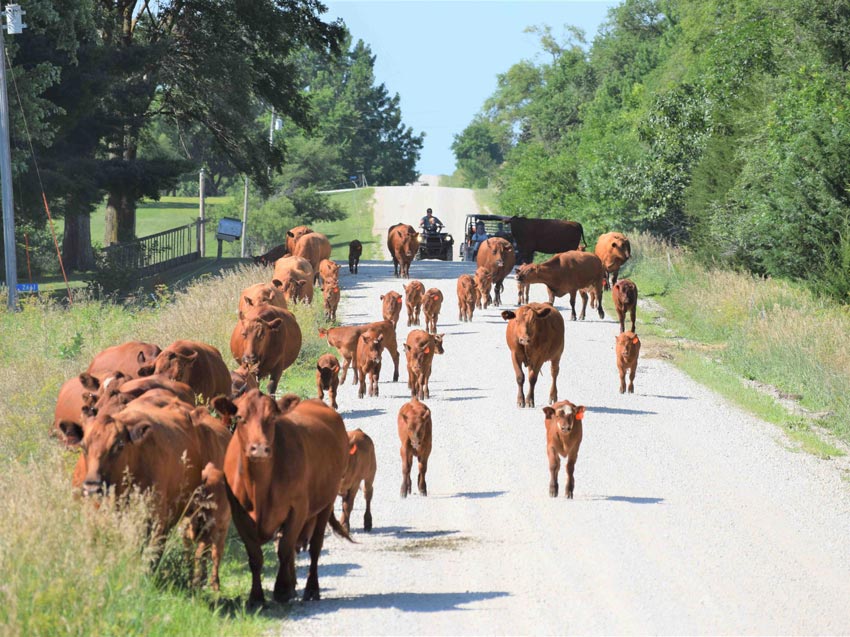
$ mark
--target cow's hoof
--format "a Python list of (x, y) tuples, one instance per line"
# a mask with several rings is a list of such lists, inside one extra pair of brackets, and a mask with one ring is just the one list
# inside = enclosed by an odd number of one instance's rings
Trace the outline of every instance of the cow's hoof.
[(619, 392), (620, 394), (624, 394), (625, 393), (625, 389), (624, 388), (620, 388)]
[(273, 598), (275, 602), (281, 603), (285, 603), (296, 597), (296, 592), (294, 589), (286, 590), (278, 590), (276, 589), (273, 593)]
[(305, 589), (303, 597), (303, 601), (307, 602), (308, 601), (317, 601), (321, 599), (320, 592), (318, 588), (312, 589)]
[(404, 485), (402, 485), (400, 493), (400, 495), (402, 498), (406, 498), (408, 494), (408, 491)]
[(569, 499), (573, 499), (573, 493), (574, 492), (570, 491), (566, 493), (565, 494), (566, 498)]
[(373, 524), (372, 523), (372, 518), (371, 513), (367, 512), (364, 516), (364, 530), (367, 532), (371, 532)]
[(550, 486), (549, 489), (549, 496), (554, 498), (557, 497), (558, 493), (558, 486), (556, 485), (554, 486)]
[(576, 315), (572, 315), (570, 320), (572, 321), (576, 321), (577, 319)]
[(634, 387), (630, 386), (628, 390), (629, 395), (634, 393)]

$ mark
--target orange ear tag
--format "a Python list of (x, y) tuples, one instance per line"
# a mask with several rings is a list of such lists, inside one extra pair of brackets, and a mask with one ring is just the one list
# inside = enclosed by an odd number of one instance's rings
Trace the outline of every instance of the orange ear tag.
[(434, 300), (438, 300), (439, 298), (438, 296), (434, 295), (432, 295), (432, 299)]
[(339, 293), (339, 288), (334, 288), (333, 291), (335, 293)]
[(349, 455), (355, 455), (355, 454), (357, 451), (357, 445), (355, 444), (350, 448)]
[(583, 421), (584, 412), (581, 413), (576, 415), (575, 416), (575, 420), (581, 421), (582, 419)]
[(430, 354), (430, 349), (431, 348), (427, 347), (424, 349), (424, 353), (428, 354), (429, 352)]
[(634, 337), (632, 342), (635, 344), (637, 344), (639, 341), (638, 337)]

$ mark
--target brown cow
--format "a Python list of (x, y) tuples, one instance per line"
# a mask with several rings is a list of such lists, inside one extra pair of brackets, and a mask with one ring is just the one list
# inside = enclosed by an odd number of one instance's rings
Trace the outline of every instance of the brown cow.
[(127, 377), (135, 378), (139, 376), (139, 370), (152, 364), (161, 351), (160, 347), (154, 344), (138, 341), (132, 341), (107, 348), (96, 355), (85, 372), (94, 376), (103, 377), (119, 371)]
[(409, 269), (411, 264), (418, 252), (419, 246), (419, 236), (416, 230), (410, 225), (401, 223), (391, 226), (388, 231), (387, 247), (392, 257), (394, 268), (394, 273), (396, 277), (409, 278)]
[(485, 270), (490, 274), (494, 287), (494, 305), (498, 307), (501, 303), (501, 293), (504, 287), (503, 282), (505, 278), (512, 270), (516, 262), (516, 257), (513, 247), (510, 242), (503, 238), (497, 237), (492, 237), (482, 242), (479, 248), (476, 259), (479, 270)]
[(510, 218), (511, 234), (515, 240), (523, 261), (527, 263), (533, 262), (535, 251), (554, 254), (578, 249), (583, 237), (583, 228), (579, 222), (551, 219), (535, 219), (514, 216)]
[(302, 344), (302, 333), (294, 316), (290, 311), (270, 306), (253, 309), (248, 313), (240, 313), (239, 320), (232, 331), (230, 345), (232, 354), (237, 362), (257, 366), (257, 377), (258, 381), (268, 376), (270, 380), (266, 391), (273, 395), (276, 391), (282, 372), (295, 362)]
[(324, 308), (325, 318), (332, 322), (336, 322), (336, 315), (340, 298), (340, 289), (338, 280), (334, 279), (325, 279), (322, 290), (323, 294)]
[(629, 312), (631, 320), (631, 331), (635, 333), (635, 327), (636, 309), (638, 297), (638, 289), (635, 283), (628, 279), (624, 279), (615, 283), (612, 288), (612, 297), (619, 320), (620, 326), (620, 332), (625, 332), (625, 318), (626, 312)]
[(595, 247), (595, 253), (601, 261), (606, 273), (606, 283), (608, 273), (613, 274), (612, 285), (617, 282), (619, 271), (622, 266), (631, 256), (631, 249), (630, 242), (626, 236), (618, 232), (610, 232), (600, 236)]
[(272, 284), (268, 283), (257, 283), (246, 288), (241, 292), (239, 302), (238, 311), (246, 313), (249, 309), (263, 305), (270, 305), (286, 309), (287, 305), (283, 292)]
[(436, 326), (444, 297), (442, 292), (437, 288), (432, 288), (427, 290), (423, 298), (422, 311), (424, 315), (426, 324), (426, 331), (430, 333), (436, 333)]
[[(508, 321), (506, 332), (506, 340), (511, 353), (518, 388), (517, 403), (519, 407), (534, 407), (534, 391), (538, 376), (543, 364), (548, 361), (551, 367), (552, 381), (549, 398), (550, 403), (557, 402), (557, 378), (559, 371), (560, 360), (564, 347), (564, 322), (560, 313), (551, 304), (531, 303), (518, 308), (515, 312), (506, 310), (502, 312), (502, 317)], [(527, 397), (523, 395), (525, 377), (522, 369), (524, 365), (528, 370), (529, 387)]]
[[(152, 516), (160, 534), (165, 535), (190, 509), (190, 501), (195, 490), (202, 482), (202, 469), (210, 462), (221, 467), (231, 436), (225, 427), (201, 408), (194, 411), (179, 399), (173, 397), (170, 403), (154, 402), (149, 396), (154, 390), (129, 403), (123, 410), (110, 415), (101, 414), (84, 428), (73, 426), (63, 428), (67, 444), (80, 447), (82, 451), (72, 484), (88, 497), (99, 496), (109, 489), (120, 500), (131, 486), (152, 494)], [(219, 557), (227, 530), (225, 510), (218, 518), (224, 526), (218, 549)], [(128, 474), (133, 482), (128, 484)]]
[(372, 530), (371, 502), (373, 494), (373, 485), (377, 466), (374, 445), (370, 437), (359, 428), (348, 432), (349, 446), (348, 464), (339, 487), (339, 494), (342, 499), (342, 514), (340, 518), (340, 524), (346, 531), (350, 531), (350, 518), (357, 492), (362, 481), (366, 508), (364, 516), (364, 530), (368, 532)]
[(342, 372), (340, 382), (344, 384), (349, 366), (353, 369), (353, 384), (357, 384), (359, 378), (355, 359), (357, 346), (360, 335), (369, 328), (379, 328), (384, 335), (385, 350), (391, 355), (394, 365), (393, 383), (398, 380), (399, 357), (395, 329), (390, 321), (380, 321), (369, 324), (328, 328), (319, 328), (318, 333), (321, 338), (327, 338), (329, 344), (337, 349), (343, 361)]
[(231, 520), (230, 506), (227, 497), (224, 473), (211, 462), (208, 462), (201, 473), (201, 484), (196, 489), (192, 496), (187, 514), (188, 520), (184, 536), (185, 540), (196, 543), (195, 560), (194, 586), (200, 586), (203, 579), (203, 561), (209, 553), (212, 563), (210, 582), (212, 590), (219, 591), (219, 568), (227, 533)]
[(320, 273), (319, 268), (322, 261), (329, 260), (331, 253), (331, 246), (327, 237), (323, 234), (315, 232), (311, 232), (299, 238), (292, 253), (294, 256), (301, 257), (309, 261), (314, 273), (313, 285), (318, 285)]
[(210, 345), (196, 341), (186, 340), (178, 340), (171, 344), (156, 357), (154, 364), (140, 370), (140, 375), (145, 376), (156, 374), (162, 374), (169, 378), (189, 385), (199, 398), (207, 402), (217, 395), (229, 395), (231, 388), (231, 380), (230, 373), (218, 349)]
[(82, 421), (83, 427), (99, 416), (110, 415), (120, 411), (132, 401), (144, 395), (149, 403), (155, 403), (160, 406), (170, 403), (172, 398), (176, 398), (191, 408), (195, 403), (195, 392), (188, 384), (173, 380), (161, 373), (135, 379), (128, 378), (119, 372), (101, 380), (86, 373), (81, 374), (78, 378), (84, 390), (83, 398)]
[(403, 286), (405, 293), (405, 301), (408, 318), (408, 326), (416, 325), (420, 325), (420, 312), (425, 290), (424, 286), (419, 280), (414, 280)]
[(459, 321), (471, 321), (474, 313), (476, 302), (478, 298), (475, 281), (471, 275), (467, 274), (462, 274), (457, 281), (457, 290), (459, 313)]
[(544, 408), (548, 459), (550, 475), (549, 492), (550, 497), (557, 497), (559, 488), (557, 477), (560, 466), (560, 457), (567, 457), (566, 472), (567, 482), (565, 490), (565, 495), (568, 499), (572, 499), (575, 484), (574, 475), (575, 464), (582, 439), (583, 431), (582, 424), (585, 413), (585, 407), (575, 405), (569, 401), (565, 400)]
[(287, 254), (288, 250), (285, 244), (281, 244), (274, 247), (270, 250), (262, 255), (253, 257), (253, 262), (258, 265), (269, 266), (273, 265), (277, 260)]
[(318, 271), (323, 284), (329, 280), (338, 281), (341, 266), (329, 258), (325, 258), (320, 262)]
[(359, 270), (359, 264), (363, 248), (361, 241), (355, 239), (350, 242), (349, 247), (349, 269), (351, 274), (357, 274)]
[(324, 391), (327, 389), (331, 405), (334, 409), (338, 409), (336, 398), (339, 384), (339, 373), (340, 367), (338, 359), (333, 354), (325, 354), (320, 356), (317, 362), (316, 382), (318, 395), (319, 400), (324, 400)]
[(580, 292), (583, 302), (580, 319), (584, 321), (588, 299), (586, 288), (591, 287), (595, 288), (597, 299), (597, 309), (600, 320), (605, 317), (602, 305), (602, 292), (603, 270), (602, 263), (596, 255), (580, 251), (570, 251), (559, 254), (540, 264), (525, 264), (518, 269), (517, 280), (526, 284), (543, 283), (549, 288), (549, 303), (554, 303), (554, 296), (561, 297), (569, 293), (572, 313), (571, 320), (576, 320), (575, 303), (576, 294)]
[(361, 334), (358, 340), (356, 351), (356, 362), (359, 380), (358, 398), (364, 398), (366, 394), (366, 376), (369, 375), (369, 396), (379, 396), (378, 384), (380, 375), (382, 355), (384, 347), (384, 332), (378, 328), (369, 328)]
[(430, 409), (415, 397), (399, 409), (397, 421), (399, 438), (401, 443), (400, 453), (402, 461), (402, 472), (403, 478), (400, 492), (402, 498), (406, 498), (411, 492), (412, 488), (410, 475), (414, 455), (419, 459), (418, 485), (419, 493), (423, 496), (427, 496), (426, 474), (428, 461), (432, 447), (432, 419)]
[[(529, 303), (529, 298), (530, 284), (517, 278), (516, 280), (517, 284), (518, 298), (518, 305), (523, 305)], [(516, 268), (515, 274), (518, 274), (521, 266)]]
[(473, 277), (476, 285), (476, 292), (477, 296), (476, 307), (479, 309), (486, 309), (492, 302), (492, 298), (490, 293), (493, 282), (491, 273), (485, 269), (479, 267)]
[(383, 319), (392, 322), (394, 329), (397, 325), (399, 320), (400, 312), (403, 303), (401, 295), (395, 291), (391, 291), (379, 297), (382, 302), (382, 313)]
[(286, 249), (289, 254), (294, 254), (295, 247), (299, 239), (306, 234), (312, 233), (314, 231), (307, 226), (303, 225), (291, 229), (286, 234)]
[(264, 559), (261, 545), (278, 538), (277, 552), (280, 563), (274, 589), (274, 599), (283, 602), (295, 596), (295, 546), (309, 543), (311, 563), (304, 595), (305, 600), (319, 599), (318, 562), (328, 521), (336, 532), (349, 537), (333, 516), (333, 507), (347, 463), (349, 445), (346, 430), (339, 414), (318, 400), (300, 401), (284, 413), (278, 403), (256, 390), (252, 390), (234, 401), (220, 398), (213, 403), (226, 422), (236, 421), (235, 431), (227, 451), (224, 466), (233, 521), (246, 548), (252, 580), (249, 604), (261, 606), (265, 602), (261, 579)]
[(240, 396), (250, 389), (255, 389), (259, 388), (257, 376), (258, 366), (243, 363), (236, 369), (231, 371), (231, 397), (235, 398)]
[(409, 332), (405, 345), (408, 374), (408, 386), (411, 390), (411, 397), (430, 398), (429, 382), (432, 369), (432, 365), (435, 354), (444, 354), (443, 342), (444, 334), (429, 334), (422, 330), (416, 329)]
[(294, 255), (288, 255), (275, 262), (272, 284), (282, 291), (287, 302), (295, 302), (302, 301), (312, 304), (313, 292), (313, 282), (315, 274), (312, 266), (308, 260)]
[(635, 332), (624, 332), (615, 337), (615, 347), (617, 364), (620, 381), (620, 394), (625, 393), (626, 389), (625, 378), (627, 370), (630, 375), (628, 390), (629, 393), (634, 393), (634, 381), (641, 345), (640, 340)]
[(54, 412), (54, 418), (51, 432), (55, 435), (61, 435), (62, 427), (62, 422), (67, 424), (64, 426), (76, 425), (80, 426), (82, 422), (82, 410), (84, 406), (84, 395), (88, 390), (83, 386), (79, 377), (75, 376), (65, 382), (60, 388)]

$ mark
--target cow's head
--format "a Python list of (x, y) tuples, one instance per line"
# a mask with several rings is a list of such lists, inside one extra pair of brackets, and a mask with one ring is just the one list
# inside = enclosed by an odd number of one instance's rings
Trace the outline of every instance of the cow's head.
[[(170, 349), (166, 349), (160, 353), (155, 362), (153, 369), (153, 373), (162, 374), (172, 380), (183, 382), (187, 382), (190, 377), (191, 371), (198, 359), (198, 352), (193, 352), (186, 354), (176, 351)], [(149, 374), (143, 374), (141, 369), (139, 375), (151, 375)], [(149, 367), (144, 369), (149, 371)]]
[(391, 291), (386, 294), (380, 296), (380, 300), (382, 300), (384, 310), (390, 313), (394, 313), (400, 310), (403, 302), (400, 294), (394, 291)]
[(413, 448), (418, 451), (424, 442), (427, 435), (431, 418), (431, 413), (428, 407), (414, 398), (399, 414), (399, 418), (406, 424), (408, 438)]
[(553, 422), (558, 431), (563, 434), (569, 434), (573, 429), (577, 423), (583, 420), (585, 413), (585, 406), (577, 406), (567, 401), (562, 401), (552, 406), (548, 406), (543, 408), (547, 423)]
[(520, 266), (516, 271), (516, 278), (517, 282), (524, 284), (528, 283), (530, 276), (537, 273), (539, 269), (539, 264), (530, 263)]
[(401, 251), (408, 259), (412, 260), (418, 251), (419, 245), (418, 235), (412, 227), (408, 226), (400, 226), (394, 230), (399, 242), (398, 245)]
[(407, 341), (404, 346), (409, 366), (414, 373), (422, 373), (425, 362), (432, 359), (435, 354), (444, 354), (443, 342), (444, 334), (431, 335), (427, 335), (423, 332), (419, 331), (410, 333)]
[(547, 304), (540, 306), (536, 306), (526, 305), (522, 306), (514, 312), (507, 310), (502, 312), (502, 318), (506, 320), (515, 319), (514, 327), (517, 340), (520, 345), (526, 346), (536, 341), (539, 332), (541, 328), (540, 319), (546, 319), (555, 310), (551, 305)]
[(252, 389), (233, 401), (220, 395), (212, 401), (213, 406), (222, 417), (225, 425), (234, 425), (234, 438), (238, 441), (242, 454), (251, 463), (269, 461), (272, 457), (275, 440), (276, 420), (282, 412), (274, 399), (260, 393), (259, 389)]
[(421, 302), (422, 295), (424, 292), (424, 285), (418, 281), (412, 281), (406, 285), (403, 284), (403, 288), (408, 301), (412, 303), (416, 303)]
[(83, 425), (89, 424), (100, 414), (111, 414), (119, 411), (135, 397), (133, 396), (125, 396), (120, 389), (130, 379), (121, 372), (116, 372), (100, 381), (95, 377), (85, 373), (79, 376), (80, 381), (86, 391), (83, 394), (83, 404), (81, 418)]
[(305, 279), (299, 279), (288, 275), (284, 280), (274, 279), (271, 283), (283, 293), (285, 301), (289, 303), (294, 303), (300, 300), (306, 300), (307, 296), (305, 291), (305, 287), (309, 282)]
[(513, 248), (509, 242), (503, 239), (491, 238), (486, 241), (487, 246), (494, 257), (496, 267), (503, 268), (507, 260), (516, 260), (513, 256)]
[(627, 359), (631, 359), (636, 356), (640, 346), (640, 340), (635, 333), (628, 331), (615, 336), (615, 345), (617, 353)]
[(257, 364), (247, 364), (243, 362), (236, 370), (231, 371), (231, 394), (233, 398), (237, 398), (250, 389), (258, 387), (257, 374), (259, 370)]
[(319, 374), (321, 381), (324, 386), (329, 386), (334, 378), (338, 373), (340, 369), (338, 361), (334, 358), (333, 360), (329, 359), (321, 360), (317, 364), (317, 371)]
[(357, 352), (359, 361), (361, 356), (366, 356), (365, 360), (370, 361), (376, 365), (380, 364), (384, 347), (384, 337), (383, 333), (372, 329), (368, 329), (360, 337), (360, 342)]
[(282, 323), (282, 319), (278, 317), (268, 320), (264, 319), (262, 314), (255, 314), (247, 315), (240, 311), (239, 315), (241, 335), (243, 342), (243, 349), (242, 364), (248, 366), (257, 365), (265, 349), (264, 343), (269, 339), (269, 335), (278, 331)]

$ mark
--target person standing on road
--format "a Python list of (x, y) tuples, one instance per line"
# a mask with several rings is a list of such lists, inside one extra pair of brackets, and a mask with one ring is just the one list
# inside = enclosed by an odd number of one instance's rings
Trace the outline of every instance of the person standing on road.
[(439, 228), (443, 226), (442, 222), (434, 216), (431, 208), (427, 208), (426, 215), (421, 220), (419, 225), (423, 228), (425, 232), (430, 233), (436, 232)]

